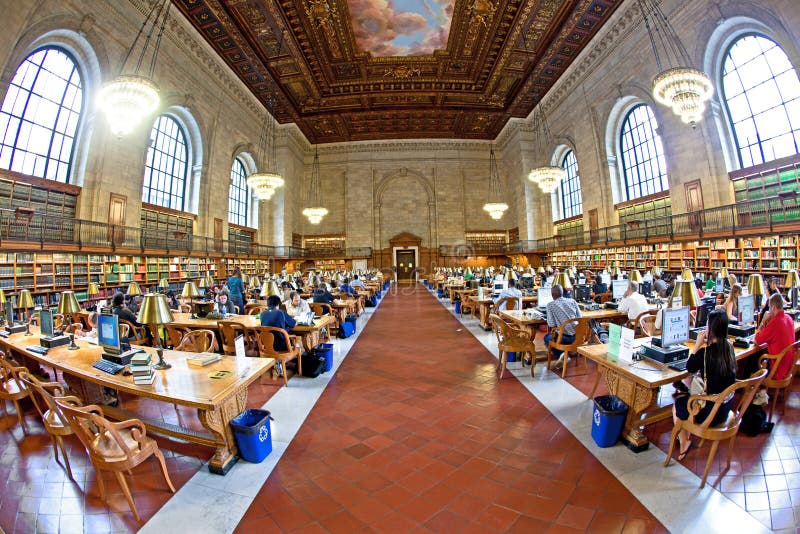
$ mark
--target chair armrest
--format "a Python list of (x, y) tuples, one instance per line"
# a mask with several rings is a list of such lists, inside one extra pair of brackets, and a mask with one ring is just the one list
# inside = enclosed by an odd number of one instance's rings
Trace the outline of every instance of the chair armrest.
[(59, 400), (70, 405), (78, 407), (83, 405), (83, 401), (78, 397), (73, 395), (64, 396), (56, 397)]
[(116, 430), (120, 430), (130, 428), (132, 429), (131, 434), (135, 440), (141, 444), (142, 442), (142, 438), (146, 436), (146, 428), (143, 422), (138, 419), (130, 419), (125, 421), (109, 423)]

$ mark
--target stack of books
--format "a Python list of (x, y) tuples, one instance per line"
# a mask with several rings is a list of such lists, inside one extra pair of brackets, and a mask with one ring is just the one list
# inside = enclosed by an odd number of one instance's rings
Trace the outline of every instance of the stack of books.
[(147, 352), (140, 352), (135, 354), (131, 357), (130, 366), (134, 384), (141, 385), (148, 385), (154, 383), (155, 375), (151, 363), (151, 354)]
[(206, 366), (217, 361), (221, 360), (221, 355), (213, 353), (198, 353), (187, 357), (187, 363), (189, 366), (200, 367)]

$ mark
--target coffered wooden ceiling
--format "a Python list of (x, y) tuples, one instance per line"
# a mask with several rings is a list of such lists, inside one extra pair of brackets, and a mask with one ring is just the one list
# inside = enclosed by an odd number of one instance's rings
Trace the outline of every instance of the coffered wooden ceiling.
[(383, 139), (426, 138), (494, 139), (510, 117), (525, 117), (624, 0), (455, 0), (446, 48), (424, 56), (375, 57), (357, 48), (347, 0), (172, 0), (178, 8), (280, 123), (295, 122), (312, 143)]

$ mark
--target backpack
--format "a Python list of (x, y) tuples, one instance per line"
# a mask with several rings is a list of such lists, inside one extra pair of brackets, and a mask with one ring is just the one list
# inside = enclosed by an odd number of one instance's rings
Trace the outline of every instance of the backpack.
[(325, 367), (325, 359), (317, 357), (313, 351), (309, 351), (302, 354), (300, 358), (302, 359), (302, 374), (301, 376), (309, 378), (315, 378), (323, 372)]
[(752, 437), (762, 433), (770, 433), (775, 424), (767, 421), (767, 416), (762, 406), (751, 403), (743, 415), (740, 425), (740, 430), (745, 434)]

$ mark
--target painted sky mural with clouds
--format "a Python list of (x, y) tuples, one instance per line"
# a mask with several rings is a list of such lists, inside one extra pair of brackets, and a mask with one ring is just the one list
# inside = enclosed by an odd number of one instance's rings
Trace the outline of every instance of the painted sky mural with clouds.
[(430, 55), (434, 50), (444, 49), (447, 43), (452, 15), (454, 0), (347, 0), (357, 44), (361, 50), (369, 52), (376, 56)]

